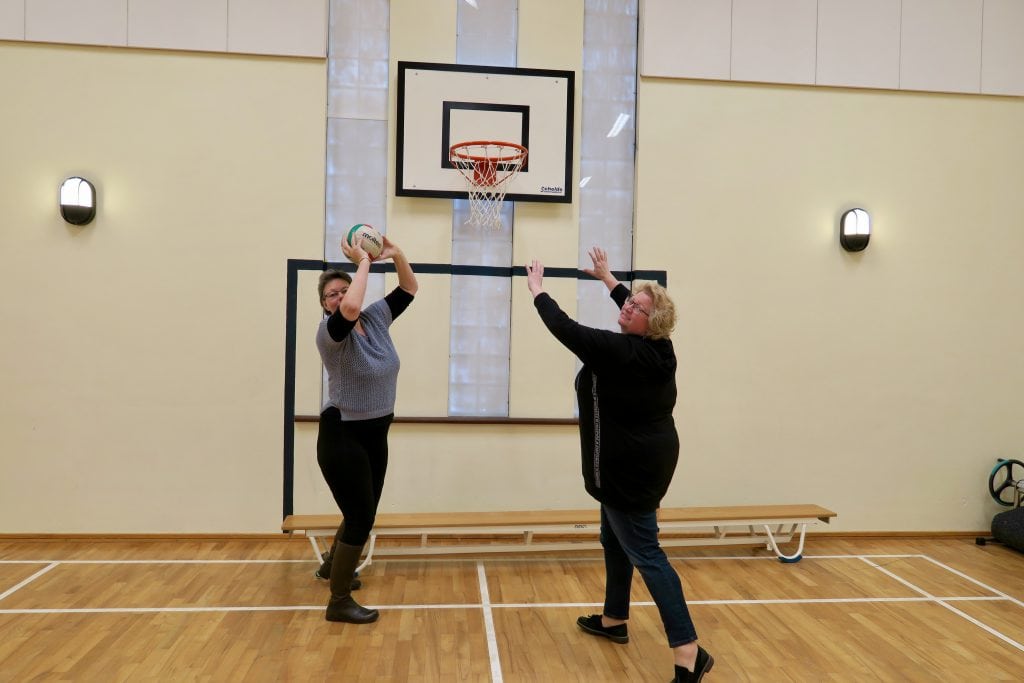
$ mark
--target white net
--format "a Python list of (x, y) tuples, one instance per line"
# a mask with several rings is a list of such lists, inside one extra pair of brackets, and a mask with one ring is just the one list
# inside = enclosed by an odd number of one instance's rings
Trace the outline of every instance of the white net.
[(509, 184), (522, 167), (527, 155), (527, 149), (521, 145), (505, 142), (479, 141), (454, 144), (450, 150), (450, 162), (461, 172), (467, 183), (470, 213), (467, 223), (498, 230), (501, 226), (501, 207)]

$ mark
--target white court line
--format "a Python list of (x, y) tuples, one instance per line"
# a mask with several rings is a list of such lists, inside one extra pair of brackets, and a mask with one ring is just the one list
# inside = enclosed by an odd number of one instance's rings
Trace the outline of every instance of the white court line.
[(865, 562), (913, 590), (933, 600), (939, 605), (970, 622), (994, 636), (1019, 650), (1024, 651), (1024, 645), (955, 607), (940, 599), (936, 598), (926, 591), (888, 570), (865, 559)]
[(37, 608), (15, 609), (0, 609), (0, 614), (108, 614), (131, 613), (202, 613), (225, 612), (264, 612), (287, 611), (324, 611), (324, 605), (314, 606), (232, 606), (210, 607), (134, 607), (112, 608)]
[[(0, 614), (156, 613), (165, 612), (176, 613), (299, 611), (322, 611), (323, 605), (239, 606), (84, 608), (38, 608), (0, 609)], [(915, 603), (953, 601), (1005, 601), (1005, 598), (993, 596), (940, 598), (922, 597), (843, 598), (787, 599), (687, 600), (688, 605), (717, 605), (722, 606), (743, 605), (838, 604), (865, 603)], [(427, 610), (442, 609), (483, 609), (485, 613), (485, 627), (489, 629), (489, 649), (493, 637), (494, 653), (492, 661), (497, 659), (496, 637), (493, 625), (493, 609), (565, 608), (587, 608), (600, 607), (604, 604), (599, 602), (571, 603), (492, 603), (486, 601), (479, 603), (385, 605), (365, 605), (365, 607), (385, 611)], [(631, 607), (652, 607), (656, 604), (651, 601), (633, 601)]]
[(49, 565), (43, 568), (6, 591), (0, 594), (0, 600), (4, 599), (18, 590), (44, 574), (50, 571), (57, 566), (57, 563), (50, 563)]
[[(801, 599), (732, 599), (710, 600), (686, 600), (687, 605), (771, 605), (879, 603), (922, 602), (936, 602), (941, 600), (956, 601), (1001, 601), (1005, 599), (995, 596), (932, 598), (924, 597), (811, 598)], [(603, 603), (493, 603), (492, 608), (531, 608), (602, 607)], [(630, 601), (630, 607), (646, 607), (655, 606), (654, 601)]]
[[(42, 608), (0, 609), (0, 614), (86, 614), (149, 613), (204, 613), (227, 612), (270, 612), (293, 611), (324, 611), (324, 605), (284, 605), (280, 606), (220, 606), (198, 607), (138, 607), (106, 608)], [(482, 608), (483, 604), (419, 604), (417, 605), (365, 605), (364, 607), (385, 611), (419, 610), (430, 609), (453, 609)]]
[[(1024, 603), (923, 554), (880, 554), (876, 555), (805, 555), (803, 559), (859, 559), (918, 593), (922, 597), (881, 598), (764, 599), (760, 600), (688, 600), (691, 605), (761, 605), (934, 602), (1023, 652), (1023, 645), (947, 603), (974, 601), (1007, 601), (1019, 605)], [(599, 561), (603, 558), (560, 558), (547, 556), (534, 558), (490, 558), (475, 560), (483, 603), (402, 605), (372, 606), (379, 610), (483, 609), (491, 663), (492, 678), (497, 683), (502, 683), (501, 670), (493, 621), (493, 609), (598, 607), (603, 603), (517, 603), (495, 604), (490, 602), (484, 567), (485, 560), (503, 561), (557, 562)], [(991, 596), (958, 596), (936, 597), (870, 560), (920, 558), (928, 561), (995, 594)], [(175, 607), (84, 608), (70, 609), (0, 609), (0, 614), (65, 614), (251, 612), (319, 611), (324, 608), (320, 605), (310, 606), (243, 606)], [(0, 595), (1, 600), (61, 564), (312, 564), (312, 560), (251, 560), (0, 560), (0, 564), (49, 564), (30, 577)], [(777, 560), (775, 556), (754, 557), (746, 556), (677, 557), (684, 560)], [(468, 562), (474, 559), (444, 558), (379, 559), (380, 562)], [(654, 602), (635, 602), (635, 606), (653, 606)]]
[[(71, 564), (248, 564), (315, 564), (316, 560), (308, 559), (233, 559), (181, 560), (167, 559), (103, 560), (40, 559), (36, 560), (0, 560), (0, 564), (46, 564), (50, 563)], [(513, 558), (509, 557), (467, 558), (428, 558), (422, 557), (394, 558), (388, 557), (375, 559), (374, 564), (393, 563), (463, 563), (498, 562), (533, 563), (544, 562), (603, 562), (603, 557), (584, 558), (578, 557), (548, 557)], [(673, 556), (669, 555), (669, 560), (694, 561), (741, 560), (754, 561), (779, 561), (776, 556), (713, 556), (701, 557)], [(877, 555), (804, 555), (802, 559), (821, 559), (902, 558), (927, 557), (917, 554)]]
[(940, 602), (942, 606), (972, 623), (994, 636), (1023, 652), (1024, 652), (1024, 645), (1017, 641), (1005, 635), (977, 619), (962, 611), (947, 604)]
[[(374, 559), (374, 563), (390, 562), (395, 563), (413, 563), (417, 562), (436, 563), (502, 562), (507, 563), (537, 563), (548, 562), (583, 563), (604, 562), (603, 556), (581, 557), (538, 556), (528, 557), (512, 557), (493, 555), (485, 558), (473, 557), (401, 557), (385, 556)], [(667, 552), (670, 548), (663, 548), (669, 560), (692, 561), (742, 560), (747, 561), (779, 561), (776, 555), (753, 556), (699, 556), (674, 555)], [(888, 558), (903, 558), (924, 557), (918, 554), (841, 555), (810, 555), (804, 554), (801, 559), (857, 559), (861, 557)], [(797, 565), (800, 563), (787, 563), (791, 565)]]
[(500, 660), (495, 631), (486, 574), (483, 563), (478, 561), (477, 565), (479, 586), (482, 603), (488, 649), (491, 668), (491, 678), (494, 683), (502, 683), (503, 679)]
[(144, 559), (142, 560), (0, 560), (0, 564), (36, 564), (40, 563), (81, 564), (315, 564), (315, 560), (270, 559), (266, 560), (256, 559), (244, 559), (234, 560), (230, 559), (216, 560), (182, 560), (160, 559)]
[[(857, 554), (853, 555), (803, 555), (803, 559), (859, 559), (863, 558), (886, 559), (899, 559), (923, 557), (923, 555), (917, 554)], [(773, 557), (767, 559), (777, 559)]]
[(928, 556), (921, 556), (925, 559), (942, 568), (974, 584), (1008, 600), (1024, 608), (1024, 602), (1006, 594), (986, 584), (971, 577), (960, 571), (946, 565)]

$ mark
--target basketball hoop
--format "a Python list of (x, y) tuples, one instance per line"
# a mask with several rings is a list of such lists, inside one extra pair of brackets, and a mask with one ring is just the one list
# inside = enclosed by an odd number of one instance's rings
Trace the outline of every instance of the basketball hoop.
[(509, 183), (519, 173), (527, 156), (527, 148), (516, 143), (492, 141), (471, 141), (454, 144), (450, 148), (449, 160), (460, 172), (467, 182), (470, 211), (468, 223), (498, 229), (501, 225), (500, 209)]

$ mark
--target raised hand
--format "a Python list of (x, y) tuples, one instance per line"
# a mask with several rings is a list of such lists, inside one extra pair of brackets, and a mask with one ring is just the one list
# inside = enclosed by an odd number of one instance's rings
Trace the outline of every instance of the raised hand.
[(402, 253), (400, 248), (388, 239), (386, 235), (383, 238), (383, 248), (380, 254), (376, 259), (379, 260), (390, 258), (394, 258)]
[(353, 263), (357, 265), (365, 258), (371, 261), (373, 260), (366, 251), (362, 248), (361, 243), (355, 247), (348, 244), (347, 240), (343, 238), (340, 244), (343, 254)]
[(534, 297), (543, 292), (543, 276), (544, 268), (540, 261), (536, 260), (526, 264), (527, 280), (528, 288)]
[(604, 282), (609, 289), (613, 289), (618, 283), (617, 279), (613, 276), (608, 264), (607, 252), (596, 246), (587, 252), (593, 263), (593, 268), (582, 268), (583, 272)]

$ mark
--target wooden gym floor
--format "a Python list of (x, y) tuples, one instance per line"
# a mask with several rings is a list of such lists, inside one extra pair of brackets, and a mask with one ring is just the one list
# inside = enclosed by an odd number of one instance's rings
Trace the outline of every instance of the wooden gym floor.
[[(327, 623), (322, 617), (328, 586), (312, 577), (315, 564), (306, 538), (217, 540), (0, 540), (0, 680), (159, 681), (667, 681), (673, 666), (658, 615), (639, 576), (635, 577), (629, 643), (625, 646), (581, 633), (574, 624), (577, 615), (601, 611), (604, 567), (595, 553), (379, 560), (365, 571), (358, 601), (381, 610), (379, 622), (365, 626)], [(801, 563), (783, 564), (762, 549), (737, 547), (671, 549), (703, 645), (717, 657), (710, 681), (1024, 681), (1024, 555), (997, 545), (977, 547), (971, 539), (845, 539), (810, 537)]]

